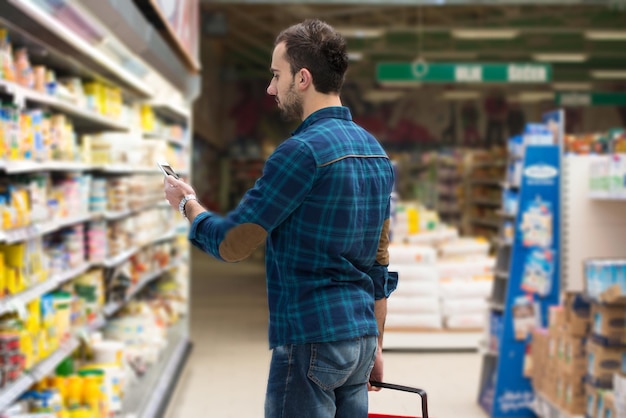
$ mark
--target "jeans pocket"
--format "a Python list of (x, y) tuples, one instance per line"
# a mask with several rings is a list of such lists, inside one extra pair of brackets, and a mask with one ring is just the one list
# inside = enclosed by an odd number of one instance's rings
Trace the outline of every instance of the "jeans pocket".
[(311, 355), (309, 369), (307, 374), (308, 378), (314, 382), (321, 388), (325, 390), (333, 390), (343, 385), (350, 377), (353, 374), (359, 363), (360, 347), (359, 340), (344, 341), (327, 343), (315, 343), (311, 344)]

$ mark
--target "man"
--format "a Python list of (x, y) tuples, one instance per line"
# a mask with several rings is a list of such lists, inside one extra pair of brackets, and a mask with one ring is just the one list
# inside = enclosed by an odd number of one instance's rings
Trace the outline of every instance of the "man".
[(205, 211), (193, 196), (193, 188), (168, 175), (164, 194), (172, 206), (180, 209), (191, 222), (189, 237), (194, 245), (223, 261), (236, 262), (246, 258), (265, 239), (270, 347), (273, 351), (267, 388), (265, 418), (367, 418), (369, 380), (383, 380), (382, 339), (387, 297), (396, 288), (397, 278), (387, 272), (390, 199), (394, 177), (392, 165), (377, 140), (352, 121), (350, 111), (341, 104), (340, 93), (348, 63), (345, 40), (328, 25), (318, 20), (308, 20), (285, 30), (277, 37), (271, 63), (272, 79), (267, 89), (284, 115), (303, 121), (291, 137), (280, 144), (266, 162), (262, 176), (245, 195), (238, 206), (224, 217)]

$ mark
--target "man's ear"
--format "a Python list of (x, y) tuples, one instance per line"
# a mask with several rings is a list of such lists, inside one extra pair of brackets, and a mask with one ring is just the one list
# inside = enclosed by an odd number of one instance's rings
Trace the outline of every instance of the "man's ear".
[(298, 87), (302, 90), (303, 90), (307, 88), (311, 85), (312, 85), (312, 76), (308, 69), (302, 67), (296, 75), (296, 80)]

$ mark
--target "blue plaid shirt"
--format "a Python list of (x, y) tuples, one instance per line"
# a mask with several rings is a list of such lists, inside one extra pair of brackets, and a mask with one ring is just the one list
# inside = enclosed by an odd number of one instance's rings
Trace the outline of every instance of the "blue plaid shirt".
[[(337, 341), (378, 334), (374, 310), (374, 301), (388, 296), (395, 289), (396, 279), (390, 276), (385, 262), (381, 263), (379, 247), (384, 224), (390, 217), (390, 195), (394, 178), (392, 164), (381, 146), (374, 137), (353, 122), (350, 112), (346, 107), (329, 107), (315, 112), (302, 123), (288, 140), (284, 141), (267, 160), (262, 175), (242, 199), (238, 207), (223, 217), (206, 211), (195, 218), (188, 235), (193, 244), (216, 257), (226, 261), (239, 261), (225, 256), (243, 251), (243, 259), (254, 249), (245, 243), (261, 236), (266, 241), (266, 265), (269, 312), (269, 342), (271, 348), (281, 345)], [(381, 250), (386, 253), (386, 243)]]

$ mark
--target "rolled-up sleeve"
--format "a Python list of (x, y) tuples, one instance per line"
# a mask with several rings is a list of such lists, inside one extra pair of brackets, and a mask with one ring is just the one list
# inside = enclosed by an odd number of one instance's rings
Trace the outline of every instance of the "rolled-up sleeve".
[(384, 298), (388, 298), (392, 292), (396, 289), (398, 281), (398, 273), (388, 271), (389, 259), (389, 253), (388, 249), (389, 245), (390, 213), (390, 201), (386, 213), (386, 219), (382, 227), (376, 259), (372, 268), (368, 271), (368, 275), (372, 278), (374, 285), (374, 292), (375, 300), (379, 300)]

